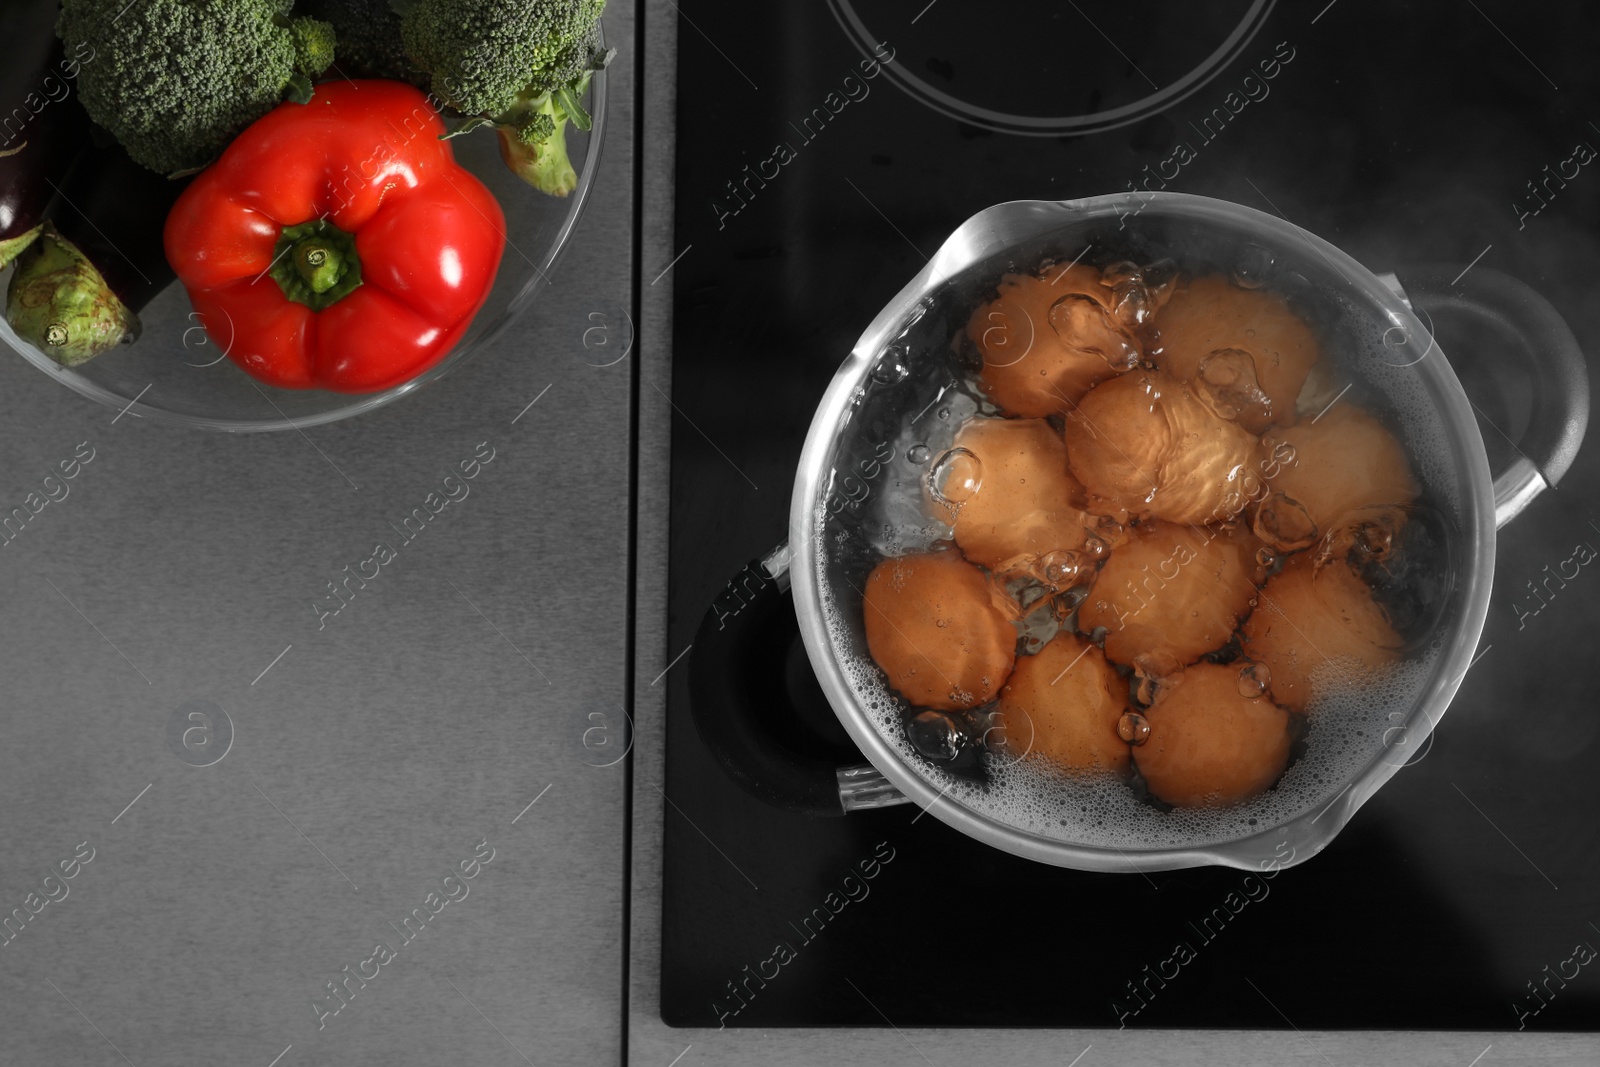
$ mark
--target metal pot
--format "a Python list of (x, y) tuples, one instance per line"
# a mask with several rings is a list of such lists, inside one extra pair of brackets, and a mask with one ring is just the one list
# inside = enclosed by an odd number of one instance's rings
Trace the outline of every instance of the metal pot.
[[(820, 816), (911, 801), (962, 832), (1019, 856), (1077, 869), (1154, 871), (1214, 863), (1246, 869), (1301, 862), (1320, 851), (1423, 742), (1443, 715), (1471, 663), (1491, 598), (1496, 532), (1567, 471), (1581, 442), (1589, 416), (1587, 374), (1580, 349), (1559, 314), (1532, 289), (1485, 267), (1421, 267), (1379, 277), (1331, 244), (1281, 219), (1228, 202), (1177, 193), (1132, 193), (1061, 202), (1012, 202), (987, 209), (965, 222), (865, 330), (824, 394), (810, 428), (796, 475), (788, 541), (736, 577), (709, 610), (694, 643), (690, 683), (696, 726), (726, 772), (749, 792), (771, 803)], [(886, 693), (865, 653), (858, 596), (844, 588), (848, 571), (872, 550), (861, 542), (896, 485), (923, 475), (903, 447), (924, 413), (947, 394), (927, 362), (949, 358), (949, 338), (1004, 273), (1030, 270), (1048, 257), (1061, 260), (1130, 242), (1151, 248), (1198, 242), (1245, 250), (1255, 263), (1270, 262), (1280, 285), (1314, 289), (1339, 315), (1353, 346), (1345, 369), (1406, 409), (1437, 455), (1424, 476), (1447, 531), (1448, 590), (1416, 656), (1415, 683), (1402, 706), (1390, 707), (1368, 746), (1341, 753), (1346, 771), (1269, 808), (1271, 816), (1162, 836), (1161, 812), (1151, 811), (1152, 833), (1112, 841), (1030, 825), (996, 811), (944, 770), (916, 756), (884, 713)], [(1472, 404), (1431, 334), (1432, 316), (1459, 318), (1513, 370), (1530, 378), (1535, 409), (1516, 461), (1492, 474)], [(823, 696), (868, 763), (841, 767), (780, 740), (771, 720), (770, 679), (751, 678), (751, 648), (785, 638), (796, 626)]]

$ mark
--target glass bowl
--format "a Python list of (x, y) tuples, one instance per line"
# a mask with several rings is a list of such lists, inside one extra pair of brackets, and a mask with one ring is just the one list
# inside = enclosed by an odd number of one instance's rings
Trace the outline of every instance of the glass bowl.
[[(451, 141), (457, 162), (481, 179), (500, 202), (506, 221), (506, 247), (492, 291), (460, 342), (442, 361), (414, 379), (380, 392), (356, 395), (317, 390), (287, 390), (260, 383), (238, 368), (203, 330), (180, 283), (172, 282), (140, 315), (143, 328), (140, 339), (73, 368), (63, 366), (17, 335), (0, 315), (0, 335), (10, 347), (43, 372), (82, 395), (106, 405), (161, 423), (235, 433), (303, 428), (330, 423), (382, 407), (446, 375), (486, 347), (526, 310), (549, 283), (551, 272), (584, 211), (598, 170), (606, 118), (606, 74), (602, 69), (592, 76), (587, 105), (594, 123), (587, 133), (568, 123), (566, 143), (579, 177), (575, 190), (565, 198), (551, 197), (524, 184), (501, 162), (497, 138), (487, 131), (472, 132)], [(10, 267), (0, 273), (0, 283), (9, 282)]]

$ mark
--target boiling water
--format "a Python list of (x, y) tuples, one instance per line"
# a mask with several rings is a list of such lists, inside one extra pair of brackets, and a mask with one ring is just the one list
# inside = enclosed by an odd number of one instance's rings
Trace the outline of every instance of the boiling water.
[[(1244, 837), (1329, 805), (1353, 778), (1377, 759), (1398, 764), (1417, 747), (1400, 743), (1441, 656), (1441, 632), (1453, 616), (1452, 561), (1466, 497), (1450, 437), (1418, 364), (1444, 358), (1426, 337), (1407, 332), (1378, 306), (1359, 303), (1329, 263), (1302, 247), (1271, 247), (1198, 233), (1192, 222), (1165, 219), (1151, 211), (1129, 230), (1061, 232), (1019, 249), (1004, 262), (981, 264), (954, 278), (909, 314), (903, 334), (882, 352), (839, 430), (832, 469), (813, 514), (823, 615), (853, 696), (900, 758), (952, 802), (1042, 838), (1101, 848), (1146, 849), (1205, 846)], [(1240, 284), (1263, 285), (1284, 295), (1318, 335), (1325, 364), (1333, 361), (1345, 398), (1383, 420), (1405, 446), (1422, 493), (1413, 514), (1426, 517), (1426, 548), (1400, 558), (1403, 587), (1380, 590), (1380, 599), (1410, 602), (1409, 619), (1395, 621), (1407, 643), (1406, 661), (1378, 676), (1359, 676), (1326, 664), (1312, 677), (1319, 693), (1289, 768), (1272, 790), (1225, 809), (1166, 809), (1143, 798), (1128, 782), (1112, 775), (1066, 775), (1041, 761), (984, 752), (981, 776), (957, 775), (918, 754), (906, 738), (907, 703), (890, 691), (865, 648), (860, 599), (866, 574), (881, 558), (925, 551), (951, 537), (951, 527), (929, 516), (924, 489), (933, 466), (950, 449), (960, 424), (974, 415), (999, 415), (977, 383), (978, 360), (963, 336), (971, 312), (992, 297), (1002, 274), (1035, 272), (1045, 263), (1078, 257), (1090, 245), (1081, 261), (1102, 266), (1121, 261), (1170, 264), (1188, 275), (1230, 270)]]

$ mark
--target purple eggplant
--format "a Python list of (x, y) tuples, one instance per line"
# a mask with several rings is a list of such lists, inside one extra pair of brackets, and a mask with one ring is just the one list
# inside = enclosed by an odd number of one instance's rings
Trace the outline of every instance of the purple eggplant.
[(36, 240), (48, 207), (77, 154), (88, 144), (89, 120), (74, 95), (78, 70), (95, 52), (90, 44), (79, 45), (68, 57), (54, 30), (59, 4), (53, 0), (6, 0), (0, 27), (6, 41), (7, 61), (0, 69), (0, 269)]
[(171, 180), (139, 165), (119, 146), (84, 151), (62, 187), (60, 198), (38, 241), (18, 258), (8, 293), (6, 316), (17, 333), (66, 366), (76, 365), (136, 338), (139, 331), (138, 313), (175, 278), (164, 253), (162, 236), (167, 215), (189, 179)]

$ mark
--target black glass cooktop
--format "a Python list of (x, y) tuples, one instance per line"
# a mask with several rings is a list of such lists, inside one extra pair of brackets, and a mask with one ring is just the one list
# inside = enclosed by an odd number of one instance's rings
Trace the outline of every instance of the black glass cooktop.
[[(1128, 5), (860, 0), (765, 5), (682, 0), (680, 21), (670, 577), (670, 655), (689, 647), (707, 607), (744, 564), (783, 541), (794, 466), (817, 399), (859, 332), (959, 222), (990, 203), (1161, 187), (1223, 198), (1288, 217), (1380, 271), (1417, 260), (1477, 264), (1530, 282), (1562, 312), (1586, 351), (1600, 350), (1600, 162), (1600, 67), (1592, 61), (1600, 11), (1513, 3), (1171, 3)], [(788, 814), (749, 796), (720, 773), (691, 720), (686, 666), (668, 672), (662, 1017), (679, 1026), (899, 1025), (1549, 1030), (1600, 1029), (1600, 728), (1590, 668), (1600, 621), (1600, 441), (1591, 441), (1565, 479), (1500, 534), (1493, 601), (1476, 663), (1433, 741), (1368, 804), (1320, 857), (1267, 879), (1220, 867), (1149, 875), (1060, 871), (1003, 854), (905, 806), (833, 819)], [(859, 762), (810, 691), (803, 655), (776, 626), (747, 666), (763, 687), (750, 712), (809, 752)], [(1500, 385), (1482, 336), (1439, 322), (1442, 345), (1490, 368), (1470, 385), (1493, 462), (1508, 462), (1530, 419), (1522, 395)]]

